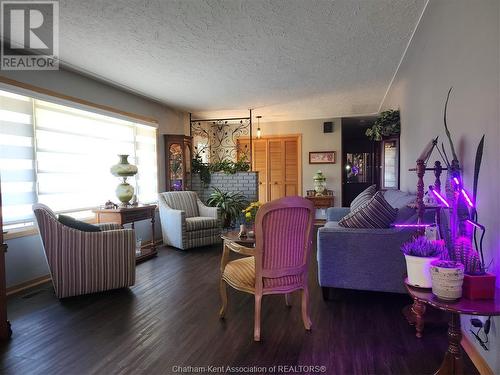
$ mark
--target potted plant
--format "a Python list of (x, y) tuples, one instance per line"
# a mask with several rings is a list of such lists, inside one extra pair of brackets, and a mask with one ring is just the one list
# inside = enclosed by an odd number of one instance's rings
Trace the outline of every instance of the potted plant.
[(440, 299), (448, 301), (453, 301), (459, 299), (462, 295), (462, 287), (464, 275), (464, 265), (461, 263), (456, 261), (440, 260), (436, 260), (431, 263), (430, 269), (432, 280), (432, 292)]
[(463, 296), (468, 299), (474, 300), (479, 299), (494, 299), (495, 293), (496, 275), (486, 272), (486, 268), (479, 256), (472, 246), (472, 242), (468, 237), (462, 236), (457, 239), (454, 248), (454, 257), (457, 261), (461, 262), (464, 266)]
[(232, 223), (239, 217), (243, 208), (247, 205), (247, 201), (245, 196), (239, 192), (233, 192), (223, 191), (219, 189), (214, 187), (212, 192), (209, 197), (207, 201), (207, 205), (214, 207), (220, 207), (223, 221), (223, 226), (227, 228), (231, 227)]
[(424, 236), (420, 236), (403, 244), (401, 249), (405, 257), (407, 267), (408, 281), (409, 284), (417, 287), (426, 288), (430, 288), (432, 285), (430, 270), (430, 266), (431, 262), (441, 259), (446, 253), (446, 249), (443, 241), (433, 241), (429, 240)]
[(381, 141), (385, 137), (396, 136), (400, 134), (400, 114), (399, 110), (388, 110), (380, 113), (371, 128), (366, 130), (365, 134), (370, 140), (375, 141)]

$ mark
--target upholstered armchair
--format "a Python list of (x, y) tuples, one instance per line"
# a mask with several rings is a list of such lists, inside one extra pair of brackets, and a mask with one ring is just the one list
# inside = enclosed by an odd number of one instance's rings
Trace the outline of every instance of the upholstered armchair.
[(222, 224), (219, 209), (215, 207), (209, 207), (202, 203), (195, 192), (189, 191), (177, 191), (173, 192), (165, 192), (159, 194), (159, 204), (163, 243), (183, 250), (191, 248), (209, 245), (220, 242), (220, 235), (222, 228)]
[(261, 305), (263, 296), (271, 294), (285, 294), (285, 302), (289, 306), (289, 293), (296, 291), (301, 291), (301, 308), (303, 324), (306, 330), (310, 330), (312, 325), (309, 314), (308, 270), (312, 243), (314, 212), (313, 203), (301, 197), (286, 197), (265, 204), (259, 208), (256, 218), (255, 231), (256, 244), (254, 249), (246, 248), (242, 251), (243, 245), (231, 244), (238, 247), (237, 252), (245, 254), (254, 253), (254, 256), (249, 256), (228, 262), (227, 246), (224, 250), (221, 267), (222, 273), (220, 283), (220, 290), (222, 305), (220, 312), (220, 319), (225, 317), (228, 302), (226, 284), (240, 291), (253, 294), (255, 298), (254, 327), (254, 341), (260, 341), (261, 333)]
[(66, 226), (59, 222), (56, 216), (50, 208), (42, 204), (34, 204), (33, 209), (48, 264), (51, 274), (56, 296), (61, 298), (132, 286), (135, 282), (135, 232), (131, 229), (122, 229), (118, 224), (100, 224), (101, 232), (84, 232)]

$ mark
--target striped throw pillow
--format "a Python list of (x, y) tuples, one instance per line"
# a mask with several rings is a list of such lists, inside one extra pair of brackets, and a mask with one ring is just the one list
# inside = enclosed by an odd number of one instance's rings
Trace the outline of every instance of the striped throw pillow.
[(397, 215), (398, 209), (392, 207), (385, 199), (382, 192), (377, 192), (369, 201), (362, 205), (356, 210), (350, 213), (338, 222), (339, 226), (350, 228), (388, 228), (394, 221)]
[(351, 212), (355, 211), (361, 206), (366, 203), (374, 196), (377, 191), (376, 189), (376, 185), (372, 185), (366, 189), (359, 194), (351, 203), (350, 208)]

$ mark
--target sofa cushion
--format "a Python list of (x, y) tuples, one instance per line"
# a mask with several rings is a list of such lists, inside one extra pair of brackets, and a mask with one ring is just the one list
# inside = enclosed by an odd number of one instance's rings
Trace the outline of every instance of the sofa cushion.
[(190, 217), (186, 218), (186, 229), (188, 232), (191, 231), (197, 231), (205, 229), (217, 228), (219, 224), (219, 222), (216, 218), (204, 217)]
[(350, 208), (352, 212), (355, 211), (361, 206), (366, 203), (374, 196), (377, 191), (376, 189), (376, 185), (372, 185), (366, 189), (359, 194), (359, 195), (355, 197), (351, 203)]
[(98, 226), (94, 225), (81, 221), (77, 220), (70, 216), (64, 215), (59, 215), (58, 217), (58, 221), (65, 226), (85, 232), (100, 232), (101, 228)]
[(339, 221), (338, 225), (349, 228), (387, 228), (395, 221), (398, 211), (398, 209), (393, 208), (385, 199), (382, 192), (377, 192), (370, 200), (362, 205), (356, 210), (347, 215)]

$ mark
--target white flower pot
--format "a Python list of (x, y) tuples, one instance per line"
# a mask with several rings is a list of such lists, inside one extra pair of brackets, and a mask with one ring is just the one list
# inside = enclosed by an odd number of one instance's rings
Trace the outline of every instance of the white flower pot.
[(431, 276), (430, 269), (431, 262), (440, 259), (435, 257), (419, 257), (407, 255), (405, 253), (406, 265), (407, 265), (408, 283), (411, 285), (422, 288), (432, 288), (432, 280)]
[[(439, 299), (451, 301), (461, 298), (462, 294), (462, 287), (464, 275), (464, 266), (458, 262), (450, 262), (436, 261), (430, 266), (432, 281), (432, 291)], [(442, 267), (438, 265), (441, 263), (447, 263), (449, 267)]]

